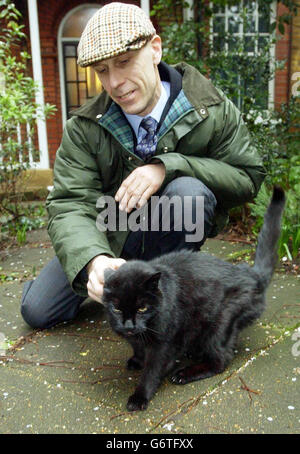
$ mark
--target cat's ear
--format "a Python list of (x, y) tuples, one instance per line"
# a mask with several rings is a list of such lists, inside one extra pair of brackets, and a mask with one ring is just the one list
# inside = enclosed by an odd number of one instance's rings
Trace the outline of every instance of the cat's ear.
[(104, 281), (106, 281), (115, 271), (115, 270), (110, 268), (106, 268), (104, 271)]
[(157, 272), (151, 275), (152, 276), (147, 277), (143, 284), (148, 291), (156, 291), (158, 290), (158, 286), (161, 275), (161, 272)]

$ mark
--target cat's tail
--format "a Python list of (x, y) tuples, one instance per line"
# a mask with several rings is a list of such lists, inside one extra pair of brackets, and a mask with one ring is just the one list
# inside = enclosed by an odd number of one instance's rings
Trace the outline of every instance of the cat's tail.
[(264, 217), (264, 223), (258, 237), (258, 242), (255, 256), (255, 260), (253, 269), (258, 273), (261, 278), (261, 283), (265, 289), (271, 280), (278, 258), (277, 253), (277, 244), (280, 234), (280, 228), (282, 215), (285, 203), (285, 194), (282, 188), (274, 185), (272, 198)]

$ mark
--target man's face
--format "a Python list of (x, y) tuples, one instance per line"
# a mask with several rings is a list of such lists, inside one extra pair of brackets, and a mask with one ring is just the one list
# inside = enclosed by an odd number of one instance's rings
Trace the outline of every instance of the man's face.
[(161, 83), (157, 66), (161, 59), (161, 39), (156, 35), (142, 49), (127, 52), (119, 56), (104, 60), (94, 65), (93, 66), (105, 90), (114, 101), (128, 114), (134, 114), (142, 116), (148, 115), (153, 109), (159, 99), (161, 92)]

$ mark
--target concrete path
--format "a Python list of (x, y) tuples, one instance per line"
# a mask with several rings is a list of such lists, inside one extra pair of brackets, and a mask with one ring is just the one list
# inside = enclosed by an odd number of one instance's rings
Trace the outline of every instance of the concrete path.
[[(35, 275), (55, 255), (44, 229), (31, 234), (27, 245), (10, 254), (0, 265), (0, 356), (0, 424), (0, 434), (26, 433), (169, 434), (211, 434), (300, 433), (300, 276), (285, 274), (280, 270), (275, 274), (267, 295), (268, 307), (260, 321), (242, 333), (233, 362), (223, 374), (184, 386), (173, 385), (166, 379), (145, 411), (130, 413), (126, 411), (126, 403), (138, 380), (139, 372), (126, 371), (125, 364), (131, 352), (129, 346), (109, 329), (102, 306), (89, 300), (84, 303), (77, 320), (43, 331), (34, 331), (24, 323), (19, 311), (23, 282)], [(224, 258), (243, 246), (217, 240), (208, 240), (204, 250)]]

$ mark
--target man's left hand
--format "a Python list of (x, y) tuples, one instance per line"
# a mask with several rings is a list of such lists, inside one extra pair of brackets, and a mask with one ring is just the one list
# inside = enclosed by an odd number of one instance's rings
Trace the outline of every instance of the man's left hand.
[(166, 172), (164, 164), (160, 163), (158, 164), (149, 164), (139, 167), (132, 171), (130, 175), (123, 181), (115, 196), (115, 200), (119, 203), (119, 209), (127, 212), (127, 213), (131, 212), (133, 208), (140, 208), (146, 204), (149, 199), (161, 186), (164, 180)]

